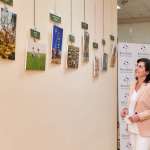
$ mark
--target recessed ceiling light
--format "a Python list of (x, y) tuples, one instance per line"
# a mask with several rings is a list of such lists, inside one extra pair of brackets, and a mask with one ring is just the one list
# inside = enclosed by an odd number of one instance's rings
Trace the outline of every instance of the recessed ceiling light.
[(117, 5), (117, 9), (121, 9), (121, 7)]

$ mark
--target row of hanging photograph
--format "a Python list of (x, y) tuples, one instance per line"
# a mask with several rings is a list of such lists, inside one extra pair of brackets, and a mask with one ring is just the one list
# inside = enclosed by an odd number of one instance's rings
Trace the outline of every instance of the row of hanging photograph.
[[(15, 60), (15, 53), (16, 33), (16, 25), (17, 15), (9, 11), (5, 8), (5, 9), (1, 8), (0, 19), (1, 17), (0, 32), (0, 58), (6, 59)], [(35, 38), (35, 36), (38, 40), (40, 36), (40, 30), (36, 28), (34, 23), (34, 27), (31, 27), (31, 36), (34, 37), (34, 42), (28, 41), (27, 40), (26, 49), (26, 55), (25, 70), (39, 70), (44, 71), (45, 69), (46, 57), (46, 45), (40, 44), (35, 42)], [(53, 25), (52, 41), (51, 56), (50, 62), (53, 63), (57, 64), (61, 64), (62, 53), (63, 33), (63, 29), (55, 25)], [(68, 45), (68, 50), (66, 64), (66, 68), (78, 68), (79, 64), (79, 54), (80, 48), (72, 45), (72, 42), (74, 42), (74, 40), (72, 41), (70, 37), (71, 45)], [(83, 48), (82, 61), (87, 62), (89, 62), (89, 34), (85, 29), (83, 32)], [(117, 51), (117, 44), (113, 43), (112, 45), (111, 52), (110, 62), (109, 67), (114, 67)], [(100, 61), (99, 59), (95, 54), (94, 59), (94, 76), (99, 76), (99, 68)], [(108, 58), (108, 54), (107, 54), (103, 52), (102, 61), (102, 70), (108, 71), (107, 70)], [(56, 16), (55, 12), (50, 12), (52, 13), (51, 17), (54, 17), (52, 20), (56, 22), (55, 20), (55, 16)], [(87, 29), (86, 22), (84, 22), (83, 20), (82, 25), (82, 27), (84, 23)], [(95, 40), (96, 48), (98, 48), (98, 42), (97, 44)], [(71, 31), (70, 36), (74, 37)], [(61, 15), (57, 14), (57, 17)], [(95, 33), (96, 35), (96, 31), (95, 29)], [(94, 44), (93, 42), (93, 46), (94, 48)], [(104, 42), (103, 45), (105, 45)]]
[[(35, 43), (37, 42), (27, 41), (26, 48), (26, 57), (25, 70), (39, 70), (43, 71), (45, 70), (46, 58), (46, 50), (47, 46), (43, 44)], [(52, 45), (51, 52), (51, 63), (60, 64), (61, 64), (62, 52), (62, 45), (63, 35), (60, 33), (64, 32), (58, 29), (60, 28), (54, 25)], [(78, 68), (79, 64), (79, 54), (80, 48), (72, 45), (68, 45), (67, 59), (66, 62), (66, 68)], [(82, 61), (87, 62), (89, 62), (89, 43), (89, 37), (88, 39), (84, 38), (83, 43), (83, 54)], [(116, 59), (117, 51), (117, 45), (114, 43), (113, 42), (111, 49), (111, 54), (109, 66), (112, 67), (114, 67)], [(94, 76), (98, 76), (99, 74), (99, 66), (100, 62), (98, 57), (96, 56), (94, 56)], [(108, 54), (104, 53), (103, 52), (102, 61), (102, 70), (108, 71), (107, 70), (108, 58)], [(84, 34), (86, 33), (84, 30)]]

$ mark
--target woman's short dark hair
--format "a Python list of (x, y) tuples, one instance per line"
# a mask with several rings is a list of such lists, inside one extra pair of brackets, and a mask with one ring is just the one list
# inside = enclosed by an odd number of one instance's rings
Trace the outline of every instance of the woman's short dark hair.
[[(149, 71), (149, 74), (147, 75), (145, 81), (144, 79), (144, 83), (148, 83), (150, 80), (150, 60), (146, 58), (141, 58), (137, 60), (137, 64), (140, 62), (144, 62), (145, 64), (145, 71)], [(137, 76), (135, 79), (138, 80)]]

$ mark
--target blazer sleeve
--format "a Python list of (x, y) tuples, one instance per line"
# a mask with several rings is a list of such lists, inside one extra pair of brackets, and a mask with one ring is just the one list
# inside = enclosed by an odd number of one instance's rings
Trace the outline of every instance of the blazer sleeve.
[(150, 119), (150, 110), (146, 110), (143, 112), (138, 114), (140, 121), (144, 121), (145, 120)]
[(138, 114), (140, 121), (144, 121), (145, 120), (150, 119), (150, 82), (149, 84), (146, 92), (146, 96), (147, 100), (145, 104), (147, 106), (147, 110), (144, 111)]

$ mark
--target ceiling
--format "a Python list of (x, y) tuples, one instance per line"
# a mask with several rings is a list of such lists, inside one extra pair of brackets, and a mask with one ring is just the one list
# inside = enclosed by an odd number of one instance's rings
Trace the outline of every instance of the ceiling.
[(121, 4), (122, 0), (117, 0), (117, 3), (119, 7), (120, 5), (121, 9), (118, 9), (118, 19), (128, 19), (135, 18), (150, 17), (150, 0), (128, 0), (128, 1), (125, 5)]

